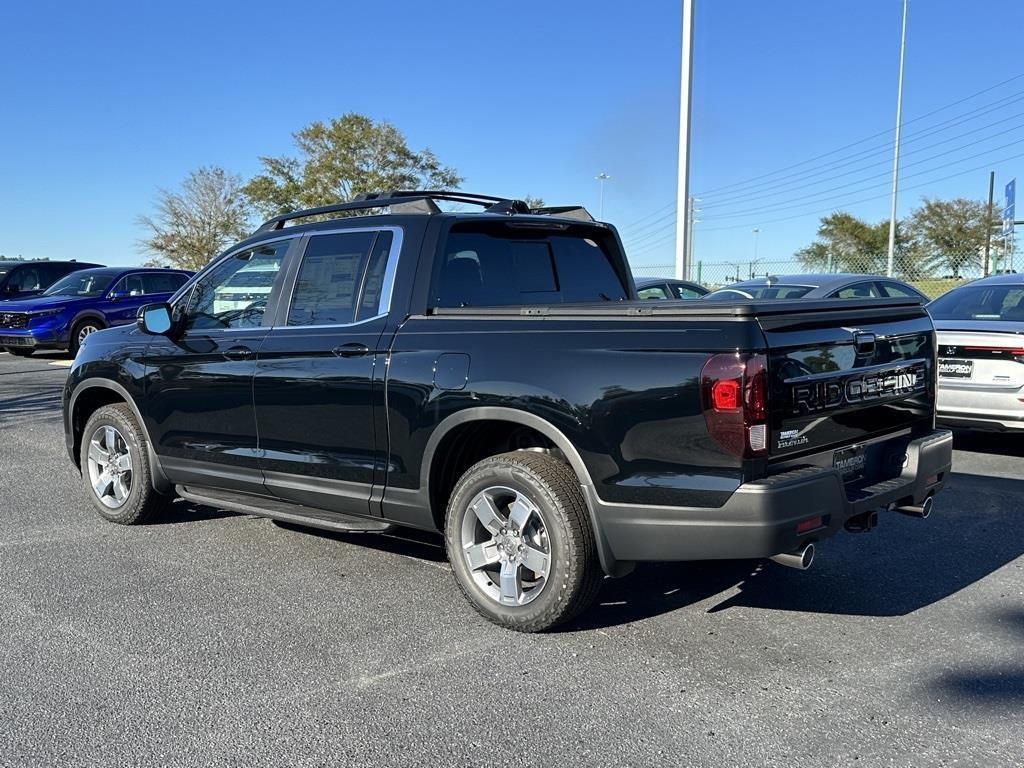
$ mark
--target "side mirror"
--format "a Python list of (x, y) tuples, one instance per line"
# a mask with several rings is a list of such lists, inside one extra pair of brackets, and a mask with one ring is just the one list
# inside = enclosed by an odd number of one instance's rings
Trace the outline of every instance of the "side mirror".
[(140, 308), (137, 319), (137, 325), (143, 332), (153, 335), (166, 335), (171, 329), (173, 324), (170, 305), (166, 303), (147, 304)]

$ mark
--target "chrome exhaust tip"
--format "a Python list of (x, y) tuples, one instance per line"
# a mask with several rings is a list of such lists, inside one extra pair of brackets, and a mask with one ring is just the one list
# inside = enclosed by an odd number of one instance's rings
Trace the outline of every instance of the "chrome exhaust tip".
[(922, 519), (927, 519), (931, 513), (933, 501), (933, 497), (929, 496), (924, 499), (921, 505), (909, 505), (896, 507), (896, 511), (906, 515)]
[(801, 570), (807, 570), (812, 565), (815, 554), (815, 548), (813, 543), (809, 543), (802, 548), (794, 552), (777, 554), (770, 557), (769, 559), (781, 565)]

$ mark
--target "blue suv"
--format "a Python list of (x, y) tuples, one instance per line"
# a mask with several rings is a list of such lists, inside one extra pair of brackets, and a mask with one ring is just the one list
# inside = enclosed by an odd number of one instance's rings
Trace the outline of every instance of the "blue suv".
[(28, 356), (38, 349), (67, 349), (74, 355), (87, 335), (103, 328), (135, 322), (138, 309), (145, 304), (166, 300), (191, 277), (191, 272), (157, 268), (110, 267), (76, 271), (63, 277), (42, 293), (27, 299), (3, 302), (0, 306), (0, 347), (15, 355)]

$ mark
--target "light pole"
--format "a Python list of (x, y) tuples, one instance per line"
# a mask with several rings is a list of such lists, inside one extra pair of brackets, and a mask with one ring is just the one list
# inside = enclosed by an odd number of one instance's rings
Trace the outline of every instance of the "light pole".
[(608, 174), (602, 172), (594, 178), (599, 181), (599, 219), (603, 221), (604, 217), (603, 211), (604, 199), (604, 183), (611, 178)]
[(682, 0), (682, 13), (678, 147), (676, 219), (675, 258), (675, 278), (680, 279), (689, 279), (691, 266), (689, 259), (689, 244), (692, 239), (691, 234), (692, 222), (688, 208), (689, 194), (690, 134), (691, 118), (692, 70), (693, 48), (694, 0)]
[(752, 231), (753, 235), (753, 259), (750, 265), (749, 276), (752, 280), (754, 276), (753, 271), (754, 267), (759, 263), (758, 254), (758, 242), (760, 229), (755, 227)]
[(899, 64), (898, 86), (892, 179), (891, 210), (888, 243), (887, 266), (887, 276), (891, 278), (894, 274), (894, 253), (895, 245), (899, 157), (901, 134), (901, 118), (903, 94), (904, 67), (905, 53), (908, 0), (903, 0), (903, 9)]

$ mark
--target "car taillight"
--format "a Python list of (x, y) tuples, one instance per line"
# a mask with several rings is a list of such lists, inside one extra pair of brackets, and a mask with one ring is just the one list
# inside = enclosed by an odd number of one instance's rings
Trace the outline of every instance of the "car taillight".
[(764, 455), (767, 451), (767, 437), (768, 395), (766, 361), (762, 354), (717, 354), (706, 361), (701, 374), (702, 403), (705, 419), (710, 436), (727, 451), (738, 458), (746, 458)]

